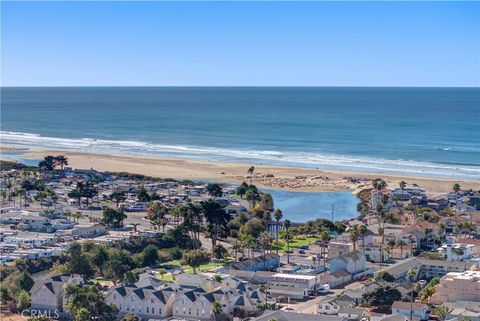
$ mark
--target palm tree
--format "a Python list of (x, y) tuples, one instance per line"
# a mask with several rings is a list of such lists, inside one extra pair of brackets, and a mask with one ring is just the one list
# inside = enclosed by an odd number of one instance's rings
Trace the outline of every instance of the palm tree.
[(251, 175), (250, 176), (250, 185), (252, 185), (254, 175), (255, 171), (255, 167), (253, 166), (252, 166), (247, 170), (247, 174)]
[(450, 313), (451, 309), (444, 305), (440, 305), (436, 307), (432, 311), (434, 315), (438, 316), (438, 317), (440, 321), (444, 321), (448, 315)]
[(287, 264), (291, 263), (290, 262), (290, 246), (289, 248), (290, 239), (289, 230), (291, 226), (291, 221), (287, 219), (284, 223), (284, 226), (286, 230), (286, 234), (287, 250)]
[(68, 158), (63, 155), (58, 155), (57, 157), (56, 155), (54, 162), (55, 166), (60, 166), (63, 172), (64, 169), (64, 166), (67, 166), (68, 164)]
[(407, 185), (407, 183), (406, 182), (402, 180), (402, 181), (399, 182), (399, 186), (401, 190), (402, 198), (403, 200), (403, 192), (405, 188)]
[(211, 310), (213, 317), (214, 321), (216, 321), (217, 320), (217, 316), (221, 314), (223, 311), (223, 309), (221, 303), (217, 301), (213, 301), (215, 302), (212, 302), (212, 310)]
[(236, 241), (232, 244), (231, 251), (233, 251), (234, 255), (234, 262), (237, 262), (238, 254), (238, 252), (243, 252), (243, 246), (241, 242), (237, 240), (234, 240)]
[(367, 233), (368, 229), (366, 225), (365, 224), (361, 224), (360, 226), (359, 224), (358, 231), (359, 234), (362, 238), (362, 254), (365, 254), (365, 237)]
[(137, 223), (130, 223), (129, 225), (133, 226), (135, 234), (137, 231), (137, 227), (141, 224)]
[(378, 178), (374, 180), (373, 180), (372, 184), (374, 188), (378, 191), (380, 191), (386, 188), (387, 187), (387, 183), (382, 179)]
[(350, 228), (349, 232), (350, 240), (352, 241), (353, 245), (353, 251), (354, 269), (354, 274), (353, 272), (352, 277), (353, 279), (355, 272), (356, 274), (356, 264), (357, 260), (356, 259), (357, 256), (356, 251), (356, 243), (358, 239), (359, 233), (358, 229), (358, 225), (354, 225)]
[(279, 223), (282, 218), (283, 218), (283, 214), (281, 210), (280, 209), (276, 209), (274, 213), (274, 215), (276, 222), (276, 252), (278, 255), (279, 247)]
[(411, 268), (408, 273), (408, 277), (412, 285), (410, 301), (410, 314), (409, 321), (412, 321), (413, 317), (413, 298), (414, 286), (414, 282), (417, 276), (417, 272), (416, 268)]
[(396, 245), (400, 247), (400, 259), (403, 259), (403, 248), (406, 244), (407, 245), (404, 241), (400, 239), (396, 244)]
[(329, 235), (328, 233), (325, 229), (320, 232), (319, 238), (321, 242), (321, 252), (323, 261), (324, 273), (326, 273), (326, 264), (325, 249), (327, 246), (328, 241), (329, 239)]
[[(396, 243), (394, 239), (388, 239), (387, 242), (387, 249), (388, 253), (390, 254), (391, 252), (395, 247)], [(389, 259), (392, 257), (389, 254)]]
[(461, 191), (461, 186), (457, 183), (455, 183), (452, 188), (455, 193), (457, 193)]

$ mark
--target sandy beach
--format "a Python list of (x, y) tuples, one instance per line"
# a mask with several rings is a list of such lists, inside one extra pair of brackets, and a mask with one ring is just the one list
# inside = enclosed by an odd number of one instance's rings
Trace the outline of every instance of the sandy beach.
[[(68, 157), (70, 166), (74, 168), (91, 168), (101, 171), (120, 171), (147, 175), (157, 177), (178, 179), (201, 180), (213, 180), (223, 182), (232, 182), (239, 183), (250, 180), (247, 170), (251, 165), (255, 166), (256, 170), (253, 182), (260, 187), (293, 191), (326, 192), (348, 190), (355, 191), (369, 185), (368, 180), (381, 177), (391, 186), (397, 187), (400, 181), (405, 180), (410, 187), (415, 184), (430, 192), (439, 193), (451, 191), (453, 183), (458, 182), (465, 189), (480, 189), (479, 182), (448, 180), (423, 177), (417, 177), (368, 173), (329, 171), (305, 168), (234, 163), (217, 162), (205, 160), (191, 160), (129, 155), (86, 153), (68, 151), (29, 149), (22, 148), (18, 149), (12, 146), (2, 146), (2, 152), (21, 151), (24, 158), (33, 159), (40, 159), (47, 155), (56, 155), (61, 154)], [(349, 178), (360, 179), (357, 183)]]

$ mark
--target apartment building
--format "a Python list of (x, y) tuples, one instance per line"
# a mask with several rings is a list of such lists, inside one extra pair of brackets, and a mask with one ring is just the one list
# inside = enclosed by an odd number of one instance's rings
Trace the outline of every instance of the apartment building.
[(461, 273), (455, 272), (451, 272), (445, 275), (436, 286), (436, 292), (431, 296), (430, 302), (434, 304), (441, 304), (445, 302), (470, 301), (480, 302), (480, 271), (466, 271)]

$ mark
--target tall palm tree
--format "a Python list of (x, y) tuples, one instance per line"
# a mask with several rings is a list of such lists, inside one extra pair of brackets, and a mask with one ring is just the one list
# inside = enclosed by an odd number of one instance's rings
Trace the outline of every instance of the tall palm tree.
[(405, 188), (407, 185), (407, 183), (406, 182), (402, 180), (402, 181), (399, 182), (399, 186), (402, 192), (402, 196), (403, 196), (403, 192)]
[(440, 305), (436, 307), (432, 311), (434, 315), (438, 316), (438, 317), (440, 321), (444, 321), (448, 315), (450, 313), (451, 309), (444, 305)]
[(321, 242), (321, 252), (323, 261), (324, 273), (326, 273), (326, 264), (325, 249), (327, 246), (327, 244), (329, 239), (329, 235), (328, 233), (325, 229), (321, 231), (319, 235), (319, 238)]
[(218, 316), (223, 312), (223, 308), (220, 302), (216, 301), (212, 302), (212, 310), (211, 310), (213, 317), (214, 321), (216, 321)]
[(396, 244), (399, 248), (400, 246), (400, 259), (403, 259), (403, 247), (407, 245), (405, 241), (404, 243), (404, 241), (400, 239)]
[(137, 227), (141, 224), (137, 223), (131, 223), (128, 225), (131, 225), (134, 229), (135, 234), (137, 231)]
[(252, 185), (253, 181), (253, 179), (255, 171), (255, 167), (253, 166), (252, 166), (247, 170), (247, 174), (251, 175), (250, 176), (250, 185)]
[(284, 223), (284, 226), (286, 230), (286, 234), (287, 250), (287, 262), (289, 265), (290, 261), (290, 245), (289, 247), (290, 239), (289, 230), (291, 226), (291, 221), (287, 219)]
[[(387, 242), (387, 250), (389, 254), (392, 252), (395, 247), (396, 243), (394, 239), (388, 239)], [(390, 254), (389, 257), (390, 258), (391, 258)]]
[(358, 226), (360, 225), (353, 225), (349, 230), (350, 241), (351, 240), (353, 244), (353, 252), (354, 268), (354, 272), (352, 275), (352, 279), (356, 271), (357, 260), (356, 257), (357, 257), (356, 250), (356, 243), (358, 239), (359, 235)]
[(274, 213), (274, 215), (276, 222), (276, 252), (278, 255), (279, 247), (279, 223), (282, 218), (283, 218), (283, 214), (281, 210), (280, 209), (276, 209)]
[(63, 172), (64, 169), (64, 166), (67, 166), (68, 164), (68, 158), (63, 155), (58, 155), (57, 157), (56, 155), (54, 162), (55, 166), (60, 166)]
[(367, 233), (368, 229), (366, 225), (365, 224), (361, 224), (360, 226), (359, 224), (358, 231), (360, 237), (361, 235), (362, 241), (362, 254), (365, 254), (365, 237)]
[(408, 273), (408, 277), (410, 281), (412, 284), (411, 294), (410, 301), (410, 314), (409, 321), (412, 321), (413, 317), (413, 298), (414, 286), (414, 282), (417, 276), (417, 272), (416, 268), (411, 268)]
[(238, 255), (239, 251), (241, 253), (243, 253), (243, 245), (240, 241), (236, 240), (235, 241), (232, 245), (231, 250), (233, 252), (234, 256), (234, 262), (237, 262)]

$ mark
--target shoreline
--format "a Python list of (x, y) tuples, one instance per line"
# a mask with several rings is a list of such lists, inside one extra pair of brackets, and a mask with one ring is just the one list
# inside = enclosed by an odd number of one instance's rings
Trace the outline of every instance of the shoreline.
[[(164, 178), (195, 180), (211, 180), (226, 183), (239, 183), (250, 180), (247, 170), (251, 165), (255, 166), (254, 184), (261, 188), (299, 192), (327, 192), (350, 191), (355, 194), (362, 189), (370, 187), (370, 179), (380, 178), (384, 179), (390, 187), (398, 187), (398, 183), (403, 180), (407, 182), (409, 186), (418, 186), (425, 189), (429, 193), (445, 193), (451, 191), (453, 183), (458, 183), (465, 189), (479, 189), (479, 182), (433, 178), (374, 173), (323, 170), (308, 168), (268, 165), (220, 162), (207, 160), (194, 160), (140, 155), (138, 156), (126, 154), (80, 152), (55, 149), (44, 149), (9, 146), (1, 146), (1, 152), (21, 152), (20, 157), (27, 159), (40, 159), (49, 154), (55, 155), (62, 154), (69, 158), (69, 167), (86, 169), (91, 168), (101, 171), (126, 172)], [(353, 177), (360, 180), (360, 182), (349, 180)]]

